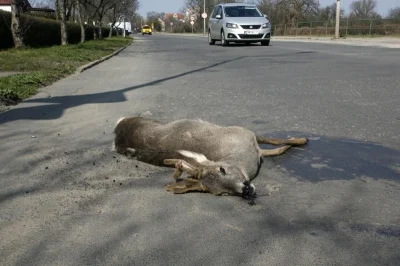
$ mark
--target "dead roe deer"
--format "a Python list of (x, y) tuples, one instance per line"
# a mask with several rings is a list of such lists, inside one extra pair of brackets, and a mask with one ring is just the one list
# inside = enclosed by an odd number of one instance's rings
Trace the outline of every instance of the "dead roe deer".
[[(210, 192), (214, 195), (239, 195), (245, 198), (252, 196), (255, 192), (255, 186), (250, 183), (259, 173), (264, 156), (272, 156), (281, 154), (294, 145), (302, 145), (307, 143), (307, 138), (280, 139), (257, 136), (252, 132), (242, 127), (231, 126), (225, 127), (199, 120), (192, 120), (186, 119), (165, 123), (142, 117), (132, 117), (119, 119), (114, 130), (115, 137), (114, 142), (115, 148), (118, 153), (134, 157), (140, 161), (159, 166), (176, 167), (174, 177), (177, 181), (166, 185), (166, 190), (179, 194), (194, 191)], [(260, 149), (259, 144), (284, 145), (274, 149)], [(190, 176), (183, 178), (179, 177), (184, 171)]]

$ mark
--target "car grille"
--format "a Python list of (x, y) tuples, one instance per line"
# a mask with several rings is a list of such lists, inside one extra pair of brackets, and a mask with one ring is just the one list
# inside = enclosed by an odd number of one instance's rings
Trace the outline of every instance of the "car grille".
[(258, 39), (262, 38), (264, 34), (250, 35), (239, 34), (239, 37), (242, 39)]
[(242, 25), (240, 26), (244, 29), (260, 29), (261, 25)]

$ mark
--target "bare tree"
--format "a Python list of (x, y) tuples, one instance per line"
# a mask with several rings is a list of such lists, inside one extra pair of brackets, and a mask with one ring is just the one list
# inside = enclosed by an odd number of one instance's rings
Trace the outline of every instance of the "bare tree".
[(78, 20), (80, 25), (81, 33), (81, 38), (80, 42), (83, 43), (85, 42), (86, 38), (85, 28), (84, 24), (83, 17), (81, 9), (81, 2), (80, 0), (76, 0), (75, 3), (76, 10), (77, 12)]
[[(336, 3), (333, 4), (319, 9), (318, 20), (323, 21), (334, 21), (336, 17), (336, 7), (337, 9)], [(344, 11), (342, 8), (340, 11), (340, 17), (342, 18), (344, 15)]]
[(20, 19), (21, 13), (21, 9), (18, 5), (17, 6), (18, 2), (17, 0), (12, 0), (11, 5), (11, 30), (15, 48), (20, 48), (25, 46), (23, 39), (23, 34), (22, 27)]
[(123, 1), (116, 1), (112, 4), (112, 8), (106, 13), (106, 17), (110, 23), (110, 28), (109, 37), (113, 36), (112, 35), (112, 31), (114, 27), (123, 15), (126, 7)]
[(102, 32), (103, 20), (109, 10), (113, 9), (117, 3), (117, 2), (121, 2), (123, 6), (124, 5), (126, 4), (126, 1), (118, 0), (87, 0), (86, 2), (88, 6), (92, 7), (93, 12), (92, 14), (92, 18), (96, 20), (99, 34), (99, 38), (103, 38)]
[(354, 18), (364, 19), (373, 18), (378, 18), (380, 17), (375, 10), (376, 10), (377, 2), (376, 0), (358, 0), (353, 2), (352, 3), (350, 7), (351, 11), (351, 12), (350, 16)]
[(319, 0), (257, 0), (254, 1), (263, 13), (267, 14), (269, 18), (273, 24), (291, 24), (293, 25), (302, 20), (312, 17), (318, 16), (319, 12)]
[(400, 7), (396, 7), (398, 8), (393, 8), (389, 10), (388, 18), (393, 19), (400, 19)]

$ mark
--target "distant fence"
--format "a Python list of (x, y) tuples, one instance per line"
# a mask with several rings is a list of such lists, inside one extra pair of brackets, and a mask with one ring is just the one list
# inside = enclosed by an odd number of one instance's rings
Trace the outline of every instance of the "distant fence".
[[(400, 19), (389, 19), (371, 20), (365, 19), (367, 20), (340, 20), (340, 36), (355, 35), (400, 35)], [(310, 21), (308, 22), (300, 22), (294, 25), (287, 24), (283, 25), (272, 25), (272, 35), (279, 36), (298, 36), (315, 35), (319, 36), (324, 35), (328, 36), (335, 34), (335, 21)]]

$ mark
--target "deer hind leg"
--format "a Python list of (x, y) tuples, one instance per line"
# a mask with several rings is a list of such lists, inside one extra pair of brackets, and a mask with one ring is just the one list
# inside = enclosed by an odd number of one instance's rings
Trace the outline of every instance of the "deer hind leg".
[(270, 138), (262, 136), (256, 136), (256, 137), (258, 144), (269, 144), (277, 146), (282, 145), (288, 145), (297, 146), (306, 144), (309, 141), (305, 138), (294, 138), (286, 139)]
[(291, 145), (287, 145), (274, 149), (261, 149), (261, 154), (263, 157), (268, 156), (275, 156), (283, 154), (283, 153), (291, 147)]

